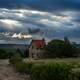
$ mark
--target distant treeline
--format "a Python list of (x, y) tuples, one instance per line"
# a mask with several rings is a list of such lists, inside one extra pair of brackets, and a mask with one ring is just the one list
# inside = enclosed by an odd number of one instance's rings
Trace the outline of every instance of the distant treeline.
[(28, 57), (29, 54), (28, 49), (24, 50), (23, 52), (19, 49), (13, 50), (15, 49), (0, 49), (0, 59), (8, 59), (17, 53), (18, 53), (22, 56), (20, 57), (26, 58), (24, 57)]

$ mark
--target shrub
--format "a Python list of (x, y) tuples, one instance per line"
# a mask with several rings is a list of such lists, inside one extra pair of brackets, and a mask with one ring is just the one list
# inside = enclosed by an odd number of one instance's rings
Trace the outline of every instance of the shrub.
[(32, 63), (28, 63), (20, 62), (16, 64), (15, 63), (15, 67), (18, 72), (23, 73), (30, 74), (31, 73), (31, 69), (33, 64)]
[(33, 64), (32, 62), (28, 62), (28, 63), (23, 62), (22, 58), (19, 53), (17, 53), (12, 57), (10, 58), (9, 62), (13, 65), (16, 70), (17, 71), (21, 73), (31, 74), (29, 73), (31, 73), (31, 69)]
[(71, 67), (69, 65), (63, 64), (44, 64), (40, 65), (34, 65), (32, 68), (31, 80), (71, 80), (72, 78), (71, 71)]
[(15, 64), (19, 62), (22, 62), (22, 58), (20, 54), (18, 53), (16, 53), (16, 54), (12, 56), (9, 60), (10, 63), (14, 65)]
[(11, 55), (11, 53), (10, 55), (6, 49), (0, 49), (0, 59), (8, 59)]
[(74, 70), (73, 71), (73, 80), (80, 80), (80, 69), (76, 69)]

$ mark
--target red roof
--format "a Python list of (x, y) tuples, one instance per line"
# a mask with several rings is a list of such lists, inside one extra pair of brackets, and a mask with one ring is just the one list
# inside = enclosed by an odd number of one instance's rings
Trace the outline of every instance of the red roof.
[(46, 44), (44, 39), (40, 40), (32, 40), (32, 43), (38, 48), (43, 48)]

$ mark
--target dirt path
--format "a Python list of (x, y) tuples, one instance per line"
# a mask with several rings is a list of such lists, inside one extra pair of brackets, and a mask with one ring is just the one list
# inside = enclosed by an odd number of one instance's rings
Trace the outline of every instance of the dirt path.
[(8, 60), (0, 60), (0, 80), (29, 80), (25, 78), (27, 77), (25, 75), (21, 75), (13, 70), (13, 68), (9, 66)]

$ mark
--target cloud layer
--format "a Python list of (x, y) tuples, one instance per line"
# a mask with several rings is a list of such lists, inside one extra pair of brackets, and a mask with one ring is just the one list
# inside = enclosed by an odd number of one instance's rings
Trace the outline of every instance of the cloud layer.
[(52, 11), (56, 9), (57, 10), (66, 10), (64, 9), (73, 10), (73, 9), (77, 10), (75, 9), (80, 10), (80, 0), (0, 0), (0, 7), (13, 8), (21, 8), (19, 7), (23, 8), (27, 8), (34, 9), (43, 10)]
[(0, 32), (6, 32), (10, 31), (19, 33), (20, 32), (27, 32), (36, 37), (46, 37), (47, 39), (58, 38), (64, 38), (62, 37), (67, 36), (69, 37), (73, 40), (75, 41), (79, 41), (80, 40), (79, 36), (80, 38), (80, 17), (79, 19), (80, 15), (80, 0), (0, 0)]
[(80, 14), (80, 12), (78, 11), (65, 11), (61, 12), (63, 11), (53, 12), (45, 12), (36, 10), (22, 9), (12, 9), (0, 8), (0, 30), (1, 32), (5, 31), (6, 33), (6, 31), (21, 32), (27, 32), (31, 34), (36, 36), (37, 37), (45, 37), (49, 39), (52, 38), (64, 38), (62, 37), (67, 36), (71, 38), (79, 38), (80, 36), (80, 22), (79, 24), (80, 19), (76, 16), (79, 16)]

